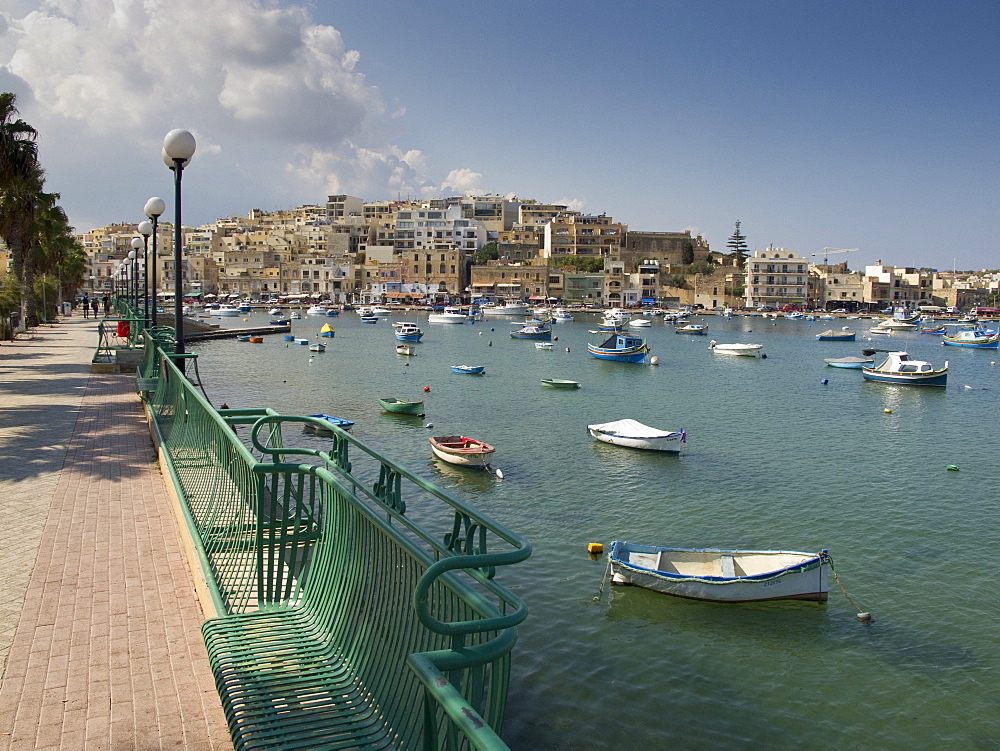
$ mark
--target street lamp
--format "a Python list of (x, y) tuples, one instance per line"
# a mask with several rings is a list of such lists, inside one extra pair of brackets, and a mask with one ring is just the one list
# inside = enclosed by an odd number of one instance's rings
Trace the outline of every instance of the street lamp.
[(145, 215), (151, 220), (152, 238), (151, 261), (151, 273), (150, 286), (152, 294), (152, 307), (151, 318), (155, 325), (157, 319), (157, 304), (158, 294), (157, 271), (157, 228), (158, 220), (165, 210), (165, 203), (161, 197), (151, 197), (146, 203), (144, 209)]
[(133, 249), (129, 251), (128, 255), (130, 280), (129, 285), (129, 295), (131, 299), (133, 317), (137, 315), (138, 302), (137, 298), (138, 294), (136, 258), (137, 260), (138, 251), (142, 246), (142, 241), (138, 238), (133, 238), (131, 244)]
[(149, 238), (153, 231), (153, 226), (150, 221), (144, 220), (137, 225), (137, 230), (142, 236), (143, 256), (143, 281), (142, 288), (143, 310), (144, 324), (147, 329), (151, 326), (151, 316), (149, 308), (149, 277), (148, 246)]
[[(174, 172), (175, 195), (174, 262), (175, 354), (184, 354), (183, 320), (182, 307), (183, 295), (181, 273), (182, 239), (181, 216), (181, 185), (183, 168), (190, 162), (196, 148), (195, 140), (191, 132), (181, 129), (173, 129), (164, 138), (162, 155), (164, 163)], [(179, 368), (184, 369), (183, 358), (177, 364)]]

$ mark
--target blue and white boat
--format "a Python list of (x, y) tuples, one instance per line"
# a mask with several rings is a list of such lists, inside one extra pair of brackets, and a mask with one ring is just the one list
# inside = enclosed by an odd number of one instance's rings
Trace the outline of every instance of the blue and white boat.
[(856, 333), (845, 329), (840, 331), (829, 329), (816, 335), (816, 339), (819, 341), (855, 341), (856, 337)]
[(945, 387), (947, 381), (948, 361), (941, 369), (936, 369), (929, 362), (911, 359), (907, 352), (897, 351), (887, 353), (885, 360), (877, 366), (862, 368), (863, 377), (867, 380), (891, 384), (932, 386)]
[(518, 339), (541, 340), (547, 340), (551, 339), (551, 330), (547, 325), (532, 324), (526, 325), (510, 333), (510, 337)]
[(409, 322), (399, 322), (393, 324), (396, 338), (401, 341), (412, 342), (418, 342), (423, 335), (422, 330), (415, 323)]
[[(349, 430), (355, 423), (352, 421), (324, 414), (307, 415), (309, 417), (318, 419), (344, 430)], [(314, 422), (304, 423), (303, 432), (315, 435), (324, 435), (328, 436), (333, 434), (333, 430), (329, 426)]]
[(1000, 332), (984, 329), (980, 324), (970, 325), (966, 324), (957, 329), (954, 333), (944, 333), (942, 340), (944, 344), (952, 346), (979, 348), (991, 348), (996, 349), (1000, 343)]
[(587, 344), (588, 350), (593, 357), (599, 359), (623, 362), (639, 363), (643, 362), (649, 349), (644, 340), (640, 338), (621, 333), (615, 333), (600, 345)]
[(646, 425), (632, 419), (622, 419), (601, 424), (592, 424), (587, 426), (589, 434), (599, 441), (632, 448), (679, 453), (681, 444), (686, 443), (686, 431), (666, 431)]
[(468, 374), (484, 374), (485, 366), (483, 365), (474, 366), (470, 365), (452, 365), (451, 368), (453, 372)]
[(832, 565), (826, 549), (817, 553), (770, 550), (730, 550), (714, 548), (679, 548), (643, 545), (620, 541), (614, 541), (609, 556), (613, 584), (630, 584), (666, 594), (700, 600), (732, 603), (784, 599), (822, 601), (828, 600), (828, 568)]
[(375, 315), (365, 315), (360, 317), (363, 324), (375, 324), (379, 322), (379, 317)]
[(675, 333), (679, 334), (706, 335), (707, 326), (700, 324), (687, 324), (682, 326), (675, 328)]

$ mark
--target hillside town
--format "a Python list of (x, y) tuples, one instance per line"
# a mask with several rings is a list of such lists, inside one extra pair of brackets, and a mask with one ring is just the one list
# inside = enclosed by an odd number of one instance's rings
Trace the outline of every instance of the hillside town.
[[(469, 304), (513, 299), (597, 307), (795, 308), (858, 311), (894, 306), (967, 309), (996, 302), (1000, 273), (962, 273), (894, 266), (880, 262), (852, 272), (847, 255), (856, 249), (819, 249), (811, 254), (775, 247), (749, 252), (739, 222), (725, 249), (712, 249), (704, 238), (689, 231), (638, 231), (607, 215), (588, 215), (560, 205), (496, 195), (367, 202), (349, 195), (330, 195), (324, 205), (306, 205), (279, 211), (252, 210), (244, 217), (231, 216), (199, 227), (183, 227), (182, 284), (186, 298), (303, 301), (328, 300), (334, 303)], [(93, 297), (113, 293), (116, 274), (137, 236), (137, 224), (117, 223), (77, 234), (87, 256), (87, 280), (82, 291)], [(161, 221), (149, 247), (157, 247), (155, 277), (160, 301), (170, 301), (174, 288), (173, 226)]]

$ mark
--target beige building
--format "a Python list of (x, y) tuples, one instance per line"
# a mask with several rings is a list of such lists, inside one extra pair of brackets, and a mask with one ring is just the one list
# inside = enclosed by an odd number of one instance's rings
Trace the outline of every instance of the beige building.
[(572, 255), (606, 257), (620, 253), (626, 226), (604, 215), (596, 216), (571, 213), (556, 216), (544, 225), (544, 235), (542, 256), (547, 258), (564, 255)]
[(749, 308), (764, 306), (779, 308), (787, 305), (806, 306), (808, 297), (808, 260), (794, 252), (772, 246), (765, 250), (757, 251), (746, 259), (745, 288), (745, 305)]

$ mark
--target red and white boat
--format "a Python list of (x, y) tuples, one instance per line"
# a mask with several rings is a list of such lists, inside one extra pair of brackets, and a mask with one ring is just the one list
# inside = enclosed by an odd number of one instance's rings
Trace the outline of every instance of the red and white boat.
[(495, 451), (494, 447), (484, 442), (463, 436), (442, 436), (429, 438), (430, 445), (435, 456), (447, 462), (460, 466), (483, 468), (487, 467)]

